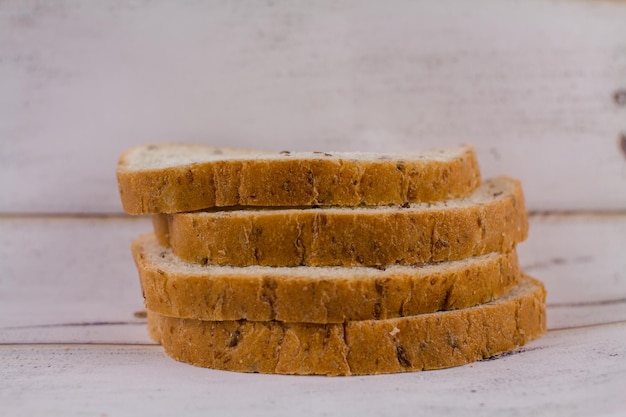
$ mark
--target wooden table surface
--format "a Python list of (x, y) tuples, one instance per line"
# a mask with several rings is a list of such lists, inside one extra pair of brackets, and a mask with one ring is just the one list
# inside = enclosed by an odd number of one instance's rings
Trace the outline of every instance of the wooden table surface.
[[(593, 1), (411, 1), (229, 2), (185, 2), (110, 0), (100, 2), (9, 0), (0, 3), (0, 416), (272, 415), (349, 415), (626, 416), (626, 2)], [(232, 373), (198, 368), (173, 361), (147, 337), (139, 284), (129, 250), (133, 237), (152, 228), (148, 218), (126, 216), (121, 212), (115, 177), (116, 156), (134, 143), (177, 141), (277, 150), (403, 151), (464, 142), (476, 144), (484, 177), (505, 174), (522, 179), (531, 216), (530, 238), (518, 247), (523, 269), (545, 282), (548, 292), (548, 334), (512, 353), (489, 360), (447, 370), (365, 377), (299, 377)]]

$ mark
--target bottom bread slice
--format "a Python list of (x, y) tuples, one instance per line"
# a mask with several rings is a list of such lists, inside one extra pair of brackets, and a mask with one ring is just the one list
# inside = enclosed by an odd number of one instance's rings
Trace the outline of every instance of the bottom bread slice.
[(162, 344), (167, 354), (175, 359), (198, 366), (231, 371), (288, 374), (354, 375), (404, 372), (436, 369), (462, 365), (512, 350), (542, 335), (546, 330), (545, 291), (542, 283), (525, 275), (518, 285), (499, 299), (486, 304), (464, 309), (382, 320), (349, 321), (342, 324), (307, 324), (301, 323), (233, 321), (206, 321), (166, 317), (148, 310), (148, 330), (151, 337)]

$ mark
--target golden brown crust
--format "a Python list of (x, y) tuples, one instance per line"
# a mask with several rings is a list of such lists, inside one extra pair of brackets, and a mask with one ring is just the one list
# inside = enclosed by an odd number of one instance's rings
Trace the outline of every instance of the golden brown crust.
[[(485, 182), (479, 189), (484, 195), (494, 183), (508, 192), (496, 191), (494, 197), (483, 202), (456, 206), (441, 204), (433, 208), (357, 209), (248, 210), (185, 213), (169, 215), (169, 242), (175, 254), (185, 261), (202, 264), (242, 266), (254, 265), (273, 266), (383, 266), (396, 264), (407, 265), (463, 259), (488, 253), (509, 251), (527, 237), (528, 223), (521, 184), (505, 177)], [(158, 234), (159, 241), (165, 243), (168, 239)]]
[(525, 277), (510, 293), (493, 302), (465, 309), (384, 320), (353, 321), (342, 324), (302, 324), (298, 323), (234, 321), (205, 321), (166, 317), (149, 311), (148, 319), (151, 336), (163, 345), (167, 354), (177, 360), (199, 366), (232, 371), (291, 374), (352, 375), (405, 372), (444, 368), (466, 364), (512, 350), (542, 335), (546, 330), (545, 309), (545, 290), (541, 282)]
[(169, 232), (169, 223), (167, 215), (156, 215), (152, 215), (151, 217), (155, 236), (159, 244), (163, 246), (169, 246), (170, 237)]
[(371, 160), (343, 159), (318, 153), (315, 157), (301, 159), (266, 159), (215, 160), (155, 169), (130, 169), (128, 160), (133, 148), (120, 156), (117, 172), (118, 187), (124, 210), (130, 215), (185, 212), (206, 208), (240, 205), (245, 206), (380, 205), (440, 201), (469, 194), (480, 184), (480, 172), (474, 148), (466, 144), (459, 156), (445, 160), (409, 159), (404, 160), (383, 158)]
[(302, 322), (315, 323), (339, 323), (350, 320), (381, 319), (414, 315), (442, 310), (459, 309), (491, 301), (505, 293), (518, 282), (520, 274), (516, 253), (494, 254), (468, 260), (416, 267), (390, 267), (384, 270), (373, 270), (369, 268), (353, 268), (349, 270), (334, 268), (253, 268), (251, 273), (243, 268), (220, 268), (199, 266), (179, 267), (171, 252), (164, 248), (155, 247), (152, 235), (143, 235), (133, 243), (133, 255), (138, 268), (147, 309), (167, 316), (208, 320), (233, 320)]

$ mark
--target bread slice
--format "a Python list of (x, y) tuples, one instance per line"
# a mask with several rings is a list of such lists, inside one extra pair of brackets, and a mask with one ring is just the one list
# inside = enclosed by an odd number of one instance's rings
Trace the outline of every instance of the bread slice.
[[(344, 207), (297, 209), (258, 209), (207, 211), (167, 215), (168, 226), (154, 228), (162, 244), (170, 244), (174, 253), (183, 260), (194, 263), (239, 266), (259, 265), (268, 266), (383, 266), (397, 264), (408, 265), (461, 259), (493, 252), (508, 252), (527, 236), (528, 224), (522, 189), (518, 181), (503, 177), (486, 181), (470, 196), (438, 203), (387, 207), (348, 208)], [(164, 221), (162, 217), (154, 222), (161, 225)]]
[(248, 206), (379, 205), (438, 201), (470, 194), (480, 184), (480, 173), (474, 148), (468, 145), (413, 153), (382, 154), (366, 153), (250, 153), (191, 145), (146, 145), (132, 148), (122, 154), (118, 162), (117, 175), (119, 190), (124, 210), (132, 215), (182, 212), (214, 207), (241, 205)]
[(152, 233), (140, 237), (133, 243), (132, 250), (139, 273), (147, 309), (168, 316), (206, 320), (240, 320), (261, 321), (276, 320), (289, 322), (340, 323), (349, 320), (380, 319), (468, 307), (493, 300), (506, 292), (518, 282), (520, 274), (517, 257), (514, 251), (505, 254), (493, 253), (464, 260), (412, 267), (408, 266), (392, 266), (380, 269), (361, 267), (346, 268), (336, 267), (263, 267), (259, 266), (241, 267), (206, 266), (187, 263), (178, 259), (170, 250), (159, 245)]
[(542, 335), (546, 331), (545, 290), (541, 283), (529, 277), (523, 277), (519, 284), (503, 297), (490, 303), (464, 309), (383, 320), (350, 321), (343, 324), (304, 324), (300, 323), (235, 321), (206, 321), (168, 317), (148, 311), (148, 330), (152, 338), (162, 344), (167, 354), (175, 359), (198, 366), (232, 371), (289, 374), (351, 375), (391, 373), (436, 369), (462, 365), (512, 350)]

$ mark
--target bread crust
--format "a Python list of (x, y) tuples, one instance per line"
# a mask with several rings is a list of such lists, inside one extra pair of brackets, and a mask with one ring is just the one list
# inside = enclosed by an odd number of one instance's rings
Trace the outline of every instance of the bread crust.
[[(427, 202), (440, 201), (469, 194), (480, 184), (480, 173), (475, 150), (471, 145), (463, 145), (453, 152), (458, 154), (444, 160), (413, 157), (391, 159), (382, 154), (376, 160), (354, 159), (337, 154), (317, 153), (302, 157), (288, 153), (278, 159), (263, 159), (262, 154), (253, 159), (215, 159), (158, 168), (136, 169), (130, 162), (138, 152), (161, 151), (167, 146), (174, 152), (177, 147), (190, 145), (148, 145), (129, 149), (120, 156), (117, 171), (119, 191), (124, 211), (130, 215), (186, 212), (212, 207), (236, 206), (314, 206), (341, 205), (345, 206), (401, 204), (408, 202)], [(225, 153), (218, 148), (215, 153)]]
[(383, 319), (463, 308), (491, 301), (505, 293), (518, 283), (520, 272), (516, 251), (493, 254), (461, 261), (411, 267), (390, 267), (381, 270), (361, 267), (348, 269), (304, 267), (296, 268), (234, 268), (191, 266), (177, 260), (170, 250), (157, 246), (153, 235), (143, 235), (133, 243), (132, 252), (139, 272), (146, 308), (162, 315), (213, 321), (233, 320), (301, 322), (306, 323), (340, 323), (350, 320)]
[[(492, 252), (507, 252), (527, 237), (528, 222), (521, 185), (518, 181), (504, 177), (487, 181), (477, 190), (483, 195), (490, 195), (489, 200), (477, 201), (461, 199), (455, 206), (450, 202), (406, 208), (322, 208), (316, 209), (207, 211), (167, 215), (169, 239), (156, 229), (157, 237), (162, 244), (170, 244), (174, 253), (185, 261), (202, 264), (242, 266), (254, 265), (273, 266), (366, 266), (409, 265), (462, 259)], [(494, 196), (489, 194), (492, 187)]]
[(167, 215), (161, 215), (157, 214), (151, 216), (153, 227), (154, 235), (160, 245), (166, 247), (170, 245), (169, 225), (169, 221)]
[(166, 353), (174, 359), (198, 366), (231, 371), (289, 374), (354, 375), (392, 373), (437, 369), (462, 365), (510, 351), (542, 335), (546, 331), (545, 290), (542, 283), (525, 276), (518, 286), (496, 301), (464, 309), (383, 320), (352, 321), (342, 324), (304, 324), (300, 323), (233, 321), (205, 321), (167, 317), (153, 312), (148, 313), (148, 330), (152, 338), (163, 345)]

